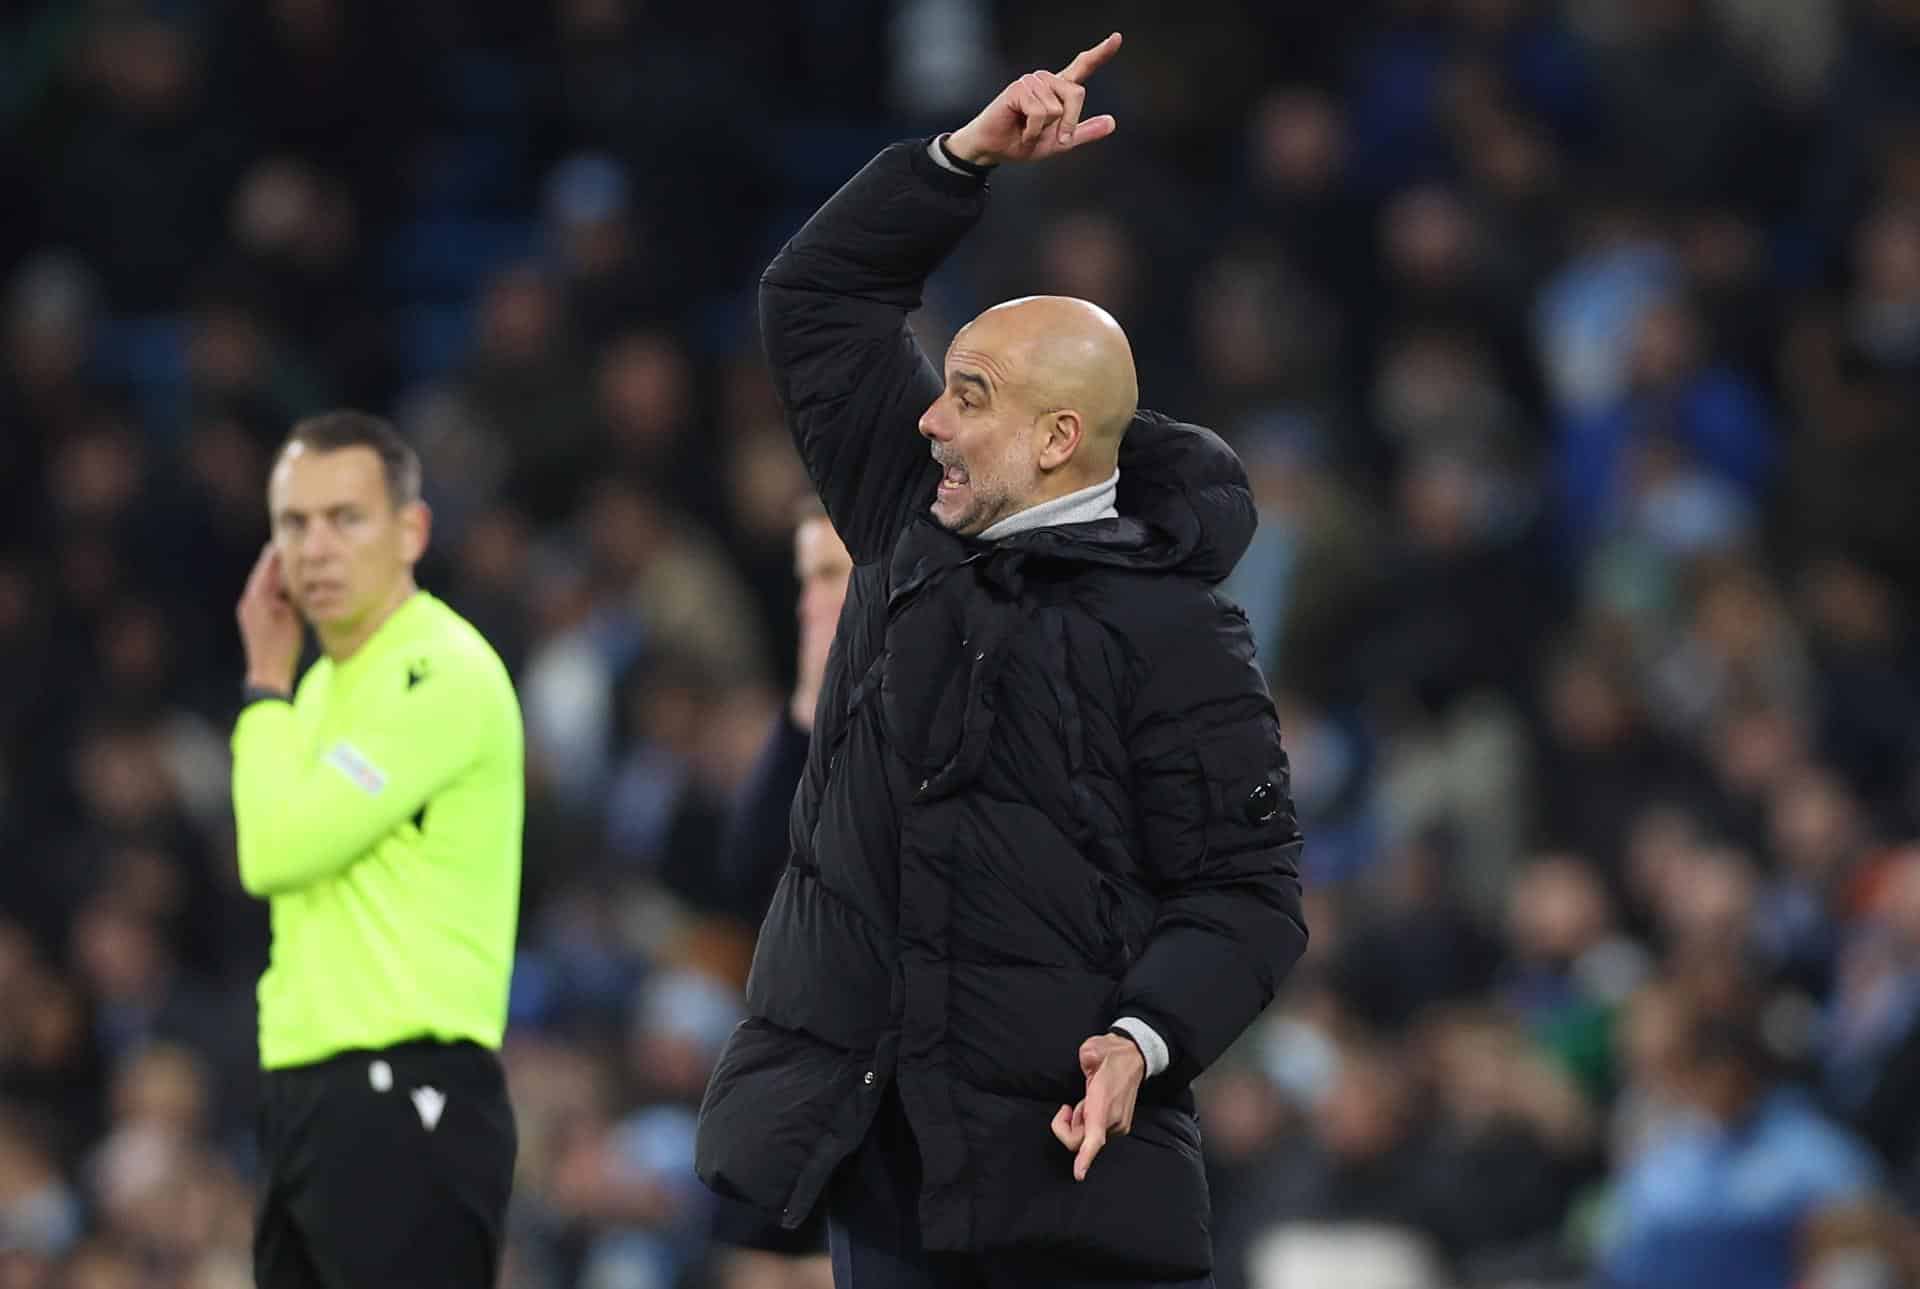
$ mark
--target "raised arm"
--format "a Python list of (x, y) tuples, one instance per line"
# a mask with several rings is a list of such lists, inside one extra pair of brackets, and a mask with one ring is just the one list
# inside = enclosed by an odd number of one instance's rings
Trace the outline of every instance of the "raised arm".
[(763, 343), (797, 449), (832, 521), (857, 564), (883, 557), (917, 505), (928, 501), (938, 473), (915, 424), (943, 384), (908, 327), (908, 316), (920, 306), (924, 282), (977, 220), (986, 203), (984, 179), (946, 170), (931, 160), (925, 140), (892, 145), (877, 156), (813, 215), (762, 276), (759, 301)]
[[(1060, 73), (1035, 72), (1010, 84), (978, 117), (942, 141), (906, 141), (886, 148), (825, 203), (781, 250), (761, 278), (759, 309), (763, 343), (797, 449), (837, 531), (857, 564), (880, 559), (915, 512), (929, 504), (938, 473), (915, 425), (944, 383), (908, 328), (908, 317), (921, 306), (924, 284), (981, 216), (986, 200), (985, 170), (1003, 162), (1045, 158), (1112, 133), (1112, 117), (1078, 121), (1083, 79), (1118, 48), (1118, 37), (1110, 37)], [(936, 160), (934, 150), (945, 146), (948, 165)]]

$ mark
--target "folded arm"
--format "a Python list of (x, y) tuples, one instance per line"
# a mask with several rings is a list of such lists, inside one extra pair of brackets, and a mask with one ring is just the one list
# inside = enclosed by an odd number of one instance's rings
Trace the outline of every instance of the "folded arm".
[(478, 752), (476, 730), (488, 710), (486, 694), (450, 667), (439, 667), (420, 685), (400, 691), (358, 727), (313, 747), (302, 733), (293, 706), (280, 699), (252, 701), (240, 714), (232, 736), (232, 793), (241, 884), (249, 894), (262, 898), (294, 890), (343, 871), (394, 830), (418, 819), (430, 800), (468, 768)]

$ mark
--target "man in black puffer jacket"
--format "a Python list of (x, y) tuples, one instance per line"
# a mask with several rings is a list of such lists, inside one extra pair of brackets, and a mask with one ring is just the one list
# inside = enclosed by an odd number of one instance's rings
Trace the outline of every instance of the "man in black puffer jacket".
[(1116, 34), (1060, 72), (1023, 76), (959, 132), (887, 148), (814, 215), (764, 273), (760, 301), (763, 338), (801, 457), (855, 564), (790, 825), (792, 856), (761, 931), (743, 1022), (716, 1066), (701, 1113), (696, 1167), (709, 1186), (799, 1224), (824, 1201), (837, 1283), (860, 1288), (1208, 1283), (1209, 1206), (1190, 1083), (1258, 1016), (1305, 947), (1287, 760), (1244, 616), (1215, 591), (1249, 542), (1256, 518), (1244, 469), (1212, 432), (1137, 410), (1133, 358), (1114, 320), (1085, 302), (1041, 297), (995, 307), (961, 330), (937, 373), (908, 330), (926, 279), (983, 213), (991, 165), (1054, 155), (1112, 132), (1110, 116), (1079, 120), (1086, 76), (1118, 49)]

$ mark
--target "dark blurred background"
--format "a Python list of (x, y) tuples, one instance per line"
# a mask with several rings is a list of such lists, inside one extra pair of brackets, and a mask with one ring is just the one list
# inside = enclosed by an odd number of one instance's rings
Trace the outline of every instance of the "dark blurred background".
[(708, 1199), (689, 1174), (693, 1106), (738, 1004), (754, 927), (712, 862), (729, 809), (794, 679), (793, 503), (807, 492), (758, 353), (751, 312), (756, 273), (810, 209), (888, 140), (958, 126), (1012, 76), (1124, 31), (1087, 109), (1118, 114), (1117, 137), (1050, 166), (997, 175), (990, 218), (934, 283), (919, 323), (934, 350), (978, 308), (1016, 293), (1071, 292), (1113, 310), (1141, 355), (1143, 403), (1217, 427), (1248, 461), (1264, 523), (1228, 588), (1253, 620), (1294, 755), (1314, 943), (1280, 1002), (1202, 1085), (1223, 1288), (1655, 1285), (1880, 1289), (1916, 1284), (1920, 1129), (1920, 0), (1112, 0), (418, 0), (0, 0), (0, 1289), (222, 1289), (249, 1284), (253, 999), (267, 928), (235, 882), (224, 760), (241, 670), (232, 606), (263, 539), (267, 458), (294, 417), (347, 403), (392, 416), (423, 453), (437, 530), (422, 581), (482, 626), (513, 668), (527, 713), (531, 785), (522, 948), (507, 1057), (523, 1132), (511, 1289), (820, 1285), (821, 1269), (731, 1259), (707, 1247)]

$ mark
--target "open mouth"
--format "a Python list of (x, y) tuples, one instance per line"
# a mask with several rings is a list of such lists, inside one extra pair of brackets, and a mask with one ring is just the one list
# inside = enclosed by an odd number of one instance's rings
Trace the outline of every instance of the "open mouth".
[(948, 465), (939, 484), (939, 492), (944, 495), (959, 491), (969, 484), (969, 476), (965, 466)]

